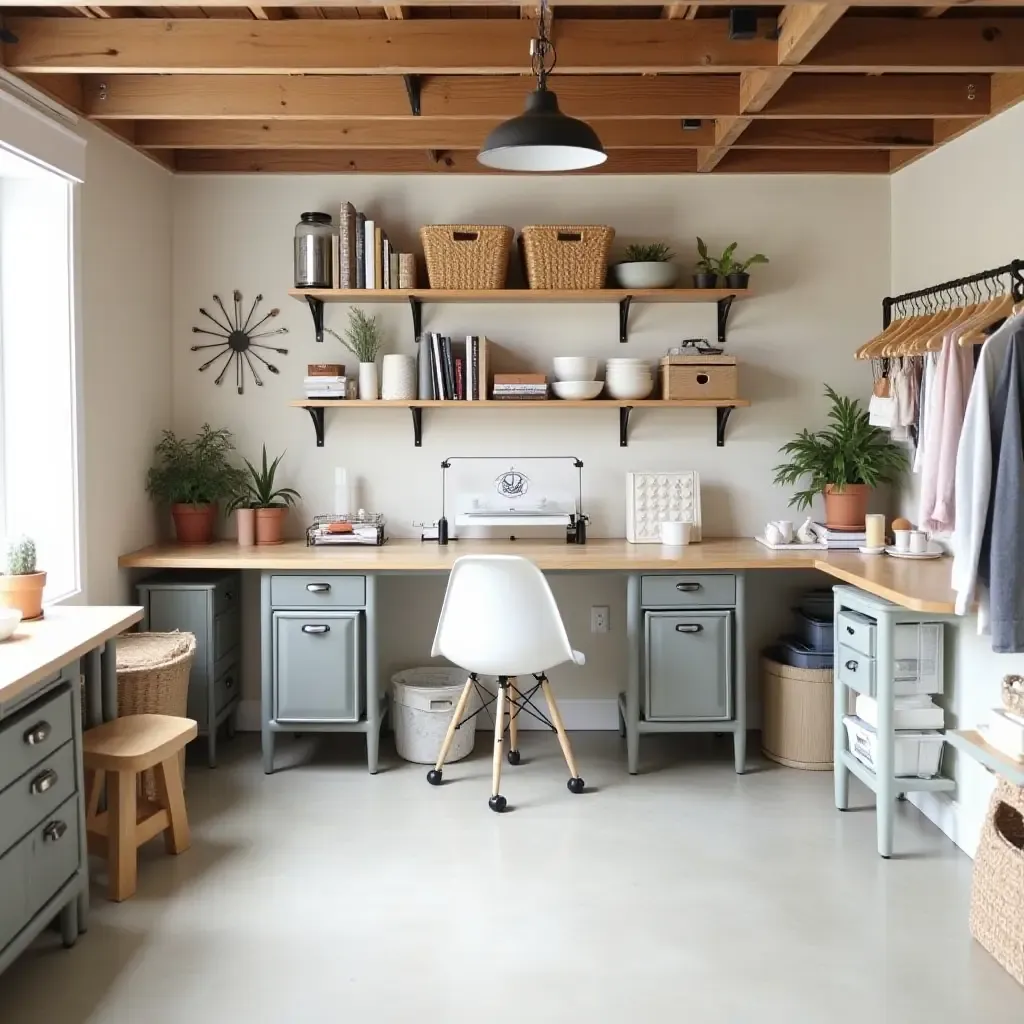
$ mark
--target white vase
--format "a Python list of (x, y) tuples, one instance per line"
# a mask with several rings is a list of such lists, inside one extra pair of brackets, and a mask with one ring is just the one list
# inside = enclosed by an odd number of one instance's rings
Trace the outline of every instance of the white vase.
[(412, 356), (400, 354), (391, 354), (383, 356), (381, 393), (384, 400), (402, 400), (415, 399), (417, 390), (417, 369), (415, 360)]
[(378, 377), (377, 366), (375, 362), (360, 362), (358, 374), (358, 388), (359, 400), (367, 401), (378, 399)]

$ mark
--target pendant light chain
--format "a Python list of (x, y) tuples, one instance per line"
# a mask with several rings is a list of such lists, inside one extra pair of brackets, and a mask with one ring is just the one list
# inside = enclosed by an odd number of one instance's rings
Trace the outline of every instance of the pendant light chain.
[(539, 10), (538, 17), (537, 35), (530, 43), (531, 66), (537, 81), (538, 90), (546, 90), (546, 78), (554, 71), (557, 63), (557, 54), (553, 43), (549, 35), (550, 15), (547, 0), (542, 0)]

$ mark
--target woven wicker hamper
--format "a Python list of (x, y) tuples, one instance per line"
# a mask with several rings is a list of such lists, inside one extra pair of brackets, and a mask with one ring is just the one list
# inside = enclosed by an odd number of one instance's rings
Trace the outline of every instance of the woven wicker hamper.
[(992, 798), (974, 862), (970, 916), (970, 933), (1007, 971), (1019, 983), (1024, 985), (1024, 790), (1000, 779)]
[(833, 671), (790, 667), (763, 654), (761, 661), (762, 699), (762, 751), (766, 757), (786, 766), (806, 770), (833, 770)]
[(497, 225), (427, 225), (420, 228), (421, 237), (430, 289), (499, 290), (505, 288), (509, 259), (514, 233), (512, 227)]
[[(151, 713), (187, 717), (187, 700), (190, 672), (196, 649), (195, 635), (186, 632), (152, 633), (125, 633), (117, 639), (118, 714), (122, 716)], [(143, 790), (149, 799), (156, 799), (156, 785), (153, 771), (143, 773)]]
[(543, 225), (522, 227), (520, 238), (521, 253), (529, 288), (539, 290), (591, 290), (604, 288), (607, 273), (608, 255), (615, 233), (613, 228), (600, 225)]

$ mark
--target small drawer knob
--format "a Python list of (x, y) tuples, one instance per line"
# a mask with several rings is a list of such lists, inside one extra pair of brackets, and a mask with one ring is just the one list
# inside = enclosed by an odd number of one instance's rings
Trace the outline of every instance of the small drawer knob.
[(44, 841), (51, 842), (57, 842), (66, 834), (68, 826), (63, 820), (56, 820), (47, 824), (43, 831)]
[(32, 746), (41, 744), (47, 740), (51, 734), (52, 728), (50, 724), (46, 721), (42, 721), (37, 723), (26, 731), (23, 735), (24, 742), (28, 745)]
[(857, 671), (858, 665), (858, 661), (850, 659), (845, 663), (845, 667), (849, 670), (853, 672)]
[(35, 777), (30, 784), (30, 791), (34, 794), (39, 795), (45, 793), (55, 785), (58, 780), (58, 775), (53, 769), (47, 769)]

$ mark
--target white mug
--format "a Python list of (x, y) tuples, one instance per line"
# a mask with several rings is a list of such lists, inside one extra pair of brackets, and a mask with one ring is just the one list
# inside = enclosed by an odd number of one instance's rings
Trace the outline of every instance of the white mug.
[(928, 536), (926, 531), (920, 530), (911, 530), (909, 533), (909, 552), (917, 554), (923, 554), (927, 552), (928, 548)]
[(783, 543), (782, 539), (782, 535), (777, 525), (770, 521), (765, 528), (765, 538), (770, 545), (777, 545)]
[(661, 521), (660, 526), (660, 536), (662, 544), (672, 546), (684, 546), (690, 544), (691, 530), (690, 522), (668, 521)]
[(894, 530), (895, 549), (902, 553), (909, 552), (910, 548), (910, 540), (911, 530)]
[(784, 520), (780, 520), (775, 523), (781, 535), (781, 542), (787, 544), (791, 543), (793, 539), (794, 530), (792, 521)]

